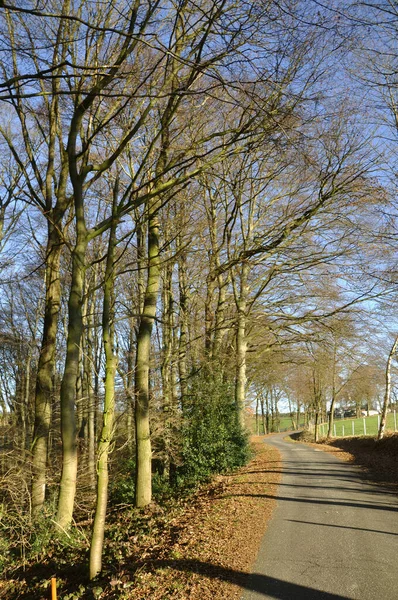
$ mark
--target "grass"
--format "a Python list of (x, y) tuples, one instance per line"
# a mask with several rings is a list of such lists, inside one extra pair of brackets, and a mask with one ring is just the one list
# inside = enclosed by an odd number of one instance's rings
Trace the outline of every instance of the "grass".
[[(290, 415), (279, 415), (279, 429), (281, 432), (288, 431), (292, 430), (292, 421)], [(256, 434), (256, 420), (255, 416), (247, 416), (247, 425), (250, 430), (253, 434)], [(263, 433), (262, 428), (262, 419), (259, 415), (259, 426), (260, 432), (259, 430), (260, 435)], [(304, 427), (304, 415), (302, 415), (302, 420), (299, 426)]]
[[(333, 437), (358, 436), (368, 435), (373, 436), (377, 435), (378, 429), (378, 415), (366, 417), (345, 419), (335, 419), (334, 423), (335, 425), (335, 432), (333, 432)], [(387, 416), (386, 430), (394, 432), (394, 415), (390, 412)], [(321, 424), (321, 435), (326, 435), (327, 429), (327, 424)], [(398, 414), (397, 416), (397, 426), (398, 424)]]

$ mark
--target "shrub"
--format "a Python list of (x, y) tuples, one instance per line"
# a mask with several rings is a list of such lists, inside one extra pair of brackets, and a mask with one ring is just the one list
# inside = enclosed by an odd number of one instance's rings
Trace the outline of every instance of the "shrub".
[(180, 484), (194, 484), (209, 478), (212, 474), (224, 472), (245, 464), (249, 456), (249, 450), (247, 436), (242, 430), (235, 405), (233, 385), (230, 381), (225, 381), (220, 374), (214, 374), (203, 370), (200, 375), (196, 376), (191, 386), (189, 399), (184, 408), (184, 418), (182, 430), (181, 451), (181, 465), (177, 470), (177, 479)]

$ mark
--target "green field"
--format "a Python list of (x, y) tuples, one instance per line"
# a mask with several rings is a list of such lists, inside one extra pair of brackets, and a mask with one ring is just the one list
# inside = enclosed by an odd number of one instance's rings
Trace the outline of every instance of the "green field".
[[(368, 435), (375, 436), (378, 431), (378, 418), (376, 414), (375, 416), (348, 419), (337, 419), (334, 421), (335, 427), (335, 431), (331, 432), (334, 437), (350, 436), (357, 436)], [(394, 414), (391, 413), (387, 415), (387, 420), (386, 429), (393, 432), (394, 430)], [(327, 434), (327, 424), (322, 424), (320, 431), (321, 437)], [(398, 414), (396, 419), (397, 427), (398, 425)]]
[[(332, 434), (334, 437), (371, 435), (372, 436), (377, 435), (378, 429), (378, 416), (364, 417), (366, 418), (334, 419), (335, 429)], [(292, 428), (291, 418), (286, 415), (280, 415), (279, 422), (279, 428), (281, 432), (293, 429)], [(386, 430), (394, 433), (394, 414), (390, 413), (387, 416), (387, 423)], [(247, 421), (247, 425), (253, 433), (256, 433), (256, 421), (255, 416), (250, 416)], [(320, 436), (326, 436), (328, 426), (327, 422), (320, 425)], [(262, 421), (260, 416), (259, 421), (260, 434), (262, 434)], [(396, 418), (396, 429), (398, 432), (398, 412)], [(300, 424), (300, 428), (304, 426), (304, 420)], [(366, 433), (364, 426), (366, 426)]]
[[(285, 414), (281, 414), (279, 418), (279, 428), (281, 432), (288, 431), (292, 430), (292, 422), (291, 417)], [(250, 429), (253, 433), (256, 433), (256, 421), (255, 416), (250, 416), (248, 419), (247, 424)], [(260, 415), (259, 420), (260, 435), (263, 433), (262, 428), (262, 419)], [(301, 418), (300, 428), (304, 426), (304, 415), (302, 415)], [(271, 423), (271, 418), (270, 421)]]

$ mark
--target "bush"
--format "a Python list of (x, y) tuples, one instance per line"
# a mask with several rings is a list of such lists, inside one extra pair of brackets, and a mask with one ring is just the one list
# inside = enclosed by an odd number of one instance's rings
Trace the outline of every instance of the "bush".
[(135, 460), (131, 459), (122, 459), (117, 462), (117, 469), (113, 469), (111, 473), (109, 488), (109, 505), (134, 504), (135, 486)]
[(195, 379), (192, 384), (189, 400), (184, 407), (184, 418), (182, 430), (181, 466), (177, 468), (177, 480), (180, 485), (192, 485), (208, 479), (212, 474), (224, 472), (246, 464), (249, 457), (249, 449), (247, 436), (242, 430), (239, 420), (234, 399), (234, 390), (231, 382), (223, 380), (221, 375), (202, 371)]
[[(242, 431), (234, 399), (234, 386), (232, 382), (224, 379), (220, 373), (213, 373), (206, 369), (202, 371), (192, 379), (188, 398), (184, 403), (181, 426), (173, 432), (173, 473), (163, 472), (163, 460), (158, 458), (153, 463), (153, 497), (155, 501), (162, 502), (182, 492), (183, 488), (189, 488), (210, 479), (212, 475), (228, 471), (241, 466), (248, 461), (250, 453), (247, 434)], [(109, 499), (111, 505), (120, 504), (132, 504), (134, 500), (134, 480), (135, 464), (133, 460), (119, 460), (111, 478)]]

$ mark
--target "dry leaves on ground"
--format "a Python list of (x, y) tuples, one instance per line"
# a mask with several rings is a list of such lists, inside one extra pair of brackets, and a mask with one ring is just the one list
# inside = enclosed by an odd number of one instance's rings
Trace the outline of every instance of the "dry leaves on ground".
[(178, 535), (169, 537), (166, 533), (163, 540), (164, 550), (159, 552), (155, 561), (142, 561), (141, 565), (132, 565), (133, 573), (123, 597), (132, 600), (161, 600), (165, 599), (184, 600), (215, 600), (239, 598), (247, 580), (275, 502), (267, 496), (274, 495), (279, 477), (279, 453), (275, 448), (265, 445), (262, 438), (253, 438), (256, 455), (248, 465), (232, 475), (220, 476), (213, 483), (202, 490), (191, 507), (178, 517)]

